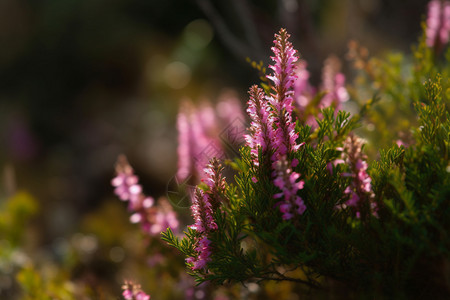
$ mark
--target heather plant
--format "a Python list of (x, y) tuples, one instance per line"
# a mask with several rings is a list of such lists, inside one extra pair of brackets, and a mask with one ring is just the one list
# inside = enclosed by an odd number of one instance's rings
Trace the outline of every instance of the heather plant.
[[(206, 160), (198, 161), (199, 145), (220, 144), (214, 135), (206, 135), (215, 116), (210, 111), (202, 118), (202, 109), (185, 102), (180, 110), (177, 126), (179, 130), (179, 180), (194, 176), (190, 183), (198, 186), (185, 186), (190, 196), (193, 222), (181, 233), (182, 221), (173, 218), (175, 226), (168, 226), (149, 216), (142, 190), (132, 172), (127, 171), (130, 179), (125, 180), (121, 173), (132, 168), (118, 169), (118, 176), (113, 182), (118, 196), (130, 202), (129, 210), (140, 213), (135, 222), (145, 220), (150, 224), (142, 228), (149, 235), (148, 226), (168, 227), (161, 235), (162, 240), (182, 253), (189, 274), (200, 284), (210, 283), (220, 285), (229, 283), (262, 284), (269, 282), (292, 282), (306, 289), (332, 293), (338, 290), (357, 295), (373, 295), (393, 297), (419, 297), (432, 295), (441, 298), (450, 296), (449, 240), (448, 234), (450, 215), (450, 153), (449, 84), (448, 80), (450, 52), (446, 47), (448, 40), (448, 1), (431, 1), (423, 34), (410, 55), (389, 53), (385, 58), (369, 57), (368, 50), (354, 42), (350, 43), (348, 57), (356, 69), (353, 85), (347, 85), (337, 57), (332, 56), (325, 61), (321, 83), (317, 89), (310, 85), (307, 64), (294, 48), (285, 29), (275, 35), (272, 62), (267, 68), (253, 61), (252, 65), (260, 72), (262, 83), (250, 87), (246, 111), (250, 120), (238, 158), (226, 159), (221, 155), (212, 155)], [(152, 205), (152, 209), (166, 216), (174, 213), (170, 209)], [(343, 111), (349, 101), (352, 113)]]
[[(364, 153), (365, 141), (354, 133), (355, 129), (370, 118), (371, 103), (365, 104), (360, 114), (352, 116), (345, 111), (337, 111), (331, 105), (322, 109), (316, 119), (317, 125), (313, 128), (301, 122), (302, 112), (294, 110), (293, 101), (297, 54), (289, 40), (289, 36), (283, 28), (275, 37), (272, 71), (262, 88), (253, 85), (249, 92), (248, 111), (251, 123), (245, 146), (240, 149), (241, 157), (232, 162), (223, 162), (213, 159), (205, 169), (206, 183), (199, 185), (193, 195), (192, 214), (196, 223), (188, 227), (181, 241), (169, 228), (161, 238), (185, 254), (187, 267), (198, 282), (210, 281), (220, 284), (230, 282), (294, 281), (312, 288), (329, 289), (331, 282), (338, 282), (349, 288), (371, 293), (397, 295), (412, 293), (446, 295), (450, 292), (448, 264), (449, 247), (447, 234), (450, 209), (449, 170), (449, 142), (450, 126), (447, 97), (443, 93), (444, 84), (440, 75), (433, 76), (423, 84), (418, 81), (430, 73), (413, 73), (413, 78), (403, 81), (405, 90), (401, 101), (409, 101), (414, 110), (410, 115), (417, 116), (417, 127), (411, 127), (411, 142), (407, 147), (390, 142), (395, 146), (380, 151), (378, 160), (370, 161)], [(232, 167), (237, 173), (233, 179), (224, 182), (222, 173), (224, 163)], [(424, 60), (415, 62), (423, 68), (433, 62)], [(433, 66), (435, 75), (442, 69)], [(396, 69), (386, 63), (384, 68)], [(420, 284), (422, 289), (414, 289)]]

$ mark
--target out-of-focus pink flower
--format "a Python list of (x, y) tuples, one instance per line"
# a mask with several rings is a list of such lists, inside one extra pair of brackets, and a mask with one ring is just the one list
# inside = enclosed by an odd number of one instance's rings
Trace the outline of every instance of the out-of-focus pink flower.
[(431, 0), (428, 4), (428, 13), (426, 25), (426, 43), (428, 47), (434, 47), (440, 52), (441, 48), (447, 44), (449, 40), (450, 26), (450, 1)]
[(302, 215), (306, 209), (306, 207), (301, 197), (297, 195), (297, 192), (304, 187), (304, 180), (299, 180), (300, 174), (292, 171), (289, 167), (288, 163), (284, 157), (277, 162), (276, 177), (273, 182), (275, 186), (279, 188), (282, 191), (279, 193), (274, 195), (274, 198), (282, 200), (278, 204), (279, 208), (282, 213), (282, 218), (285, 220), (291, 219), (295, 215)]
[(403, 146), (404, 147), (408, 147), (408, 144), (403, 141), (404, 140), (399, 139), (397, 140), (396, 141), (396, 145), (399, 147)]
[(124, 155), (120, 155), (118, 159), (116, 166), (116, 171), (117, 175), (112, 179), (111, 184), (115, 188), (114, 193), (123, 201), (129, 201), (129, 209), (134, 211), (138, 210), (144, 206), (151, 207), (154, 201), (152, 197), (146, 197), (142, 192), (142, 187), (139, 183), (139, 179), (134, 173), (134, 171)]
[[(306, 68), (307, 65), (305, 61), (300, 61), (297, 65), (296, 75), (297, 79), (294, 85), (294, 97), (303, 123), (316, 129), (317, 125), (316, 118), (321, 118), (320, 108), (321, 109), (331, 106), (334, 106), (336, 115), (341, 108), (342, 103), (348, 101), (349, 95), (345, 86), (345, 75), (340, 72), (341, 68), (341, 64), (339, 60), (336, 56), (330, 56), (325, 60), (322, 72), (322, 82), (320, 88), (318, 89), (313, 88), (308, 81), (309, 77), (309, 73)], [(320, 99), (316, 98), (323, 93)]]
[(130, 281), (125, 281), (123, 287), (122, 285), (123, 292), (122, 294), (125, 300), (150, 300), (151, 296), (142, 291), (140, 285), (134, 283)]
[(328, 107), (332, 105), (335, 107), (335, 111), (336, 115), (341, 108), (341, 103), (348, 101), (349, 97), (348, 93), (345, 87), (345, 75), (341, 73), (340, 74), (341, 64), (339, 60), (336, 56), (330, 56), (325, 60), (322, 75), (322, 87), (321, 89), (325, 94), (321, 100), (320, 104), (320, 108), (324, 108)]
[(155, 202), (153, 198), (144, 195), (138, 178), (134, 173), (133, 169), (124, 155), (120, 155), (116, 164), (116, 177), (112, 179), (111, 183), (114, 188), (115, 186), (115, 193), (122, 201), (129, 201), (129, 210), (133, 212), (130, 218), (130, 222), (135, 223), (140, 223), (143, 231), (154, 236), (158, 236), (164, 229), (171, 228), (175, 233), (178, 229), (179, 223), (176, 215), (167, 201), (162, 199), (158, 201), (158, 206), (154, 206)]
[(221, 93), (219, 100), (216, 106), (216, 111), (221, 129), (221, 138), (231, 147), (239, 148), (245, 141), (244, 136), (246, 128), (246, 123), (243, 109), (240, 101), (237, 96), (235, 92), (229, 90)]
[(294, 84), (294, 98), (298, 106), (300, 111), (303, 112), (312, 99), (315, 92), (309, 81), (310, 74), (307, 68), (307, 62), (304, 60), (299, 60), (296, 69), (296, 73), (297, 79)]
[(198, 179), (203, 176), (203, 169), (212, 157), (223, 157), (224, 154), (219, 137), (219, 130), (217, 124), (217, 117), (213, 107), (207, 102), (203, 102), (201, 106), (197, 108), (189, 101), (185, 100), (181, 105), (177, 120), (178, 138), (178, 164), (177, 179), (182, 182), (193, 176), (192, 183), (196, 183)]
[(177, 155), (178, 153), (178, 166), (177, 177), (180, 181), (184, 181), (193, 171), (194, 166), (191, 158), (195, 155), (191, 152), (195, 151), (194, 136), (190, 123), (190, 102), (186, 102), (181, 104), (179, 112), (177, 118), (178, 142)]
[(152, 235), (158, 236), (160, 233), (168, 228), (172, 228), (172, 231), (177, 232), (179, 227), (179, 222), (176, 214), (173, 210), (171, 206), (166, 199), (162, 198), (158, 200), (158, 205), (155, 209), (146, 211), (146, 215), (143, 216), (143, 220), (141, 224), (143, 231), (147, 232)]

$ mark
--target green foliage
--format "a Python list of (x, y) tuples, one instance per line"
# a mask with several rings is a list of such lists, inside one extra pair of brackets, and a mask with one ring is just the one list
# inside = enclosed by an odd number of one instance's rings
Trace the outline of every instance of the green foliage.
[(9, 241), (9, 242), (13, 248), (19, 246), (22, 242), (24, 234), (26, 228), (26, 224), (32, 216), (36, 214), (38, 208), (36, 200), (29, 194), (25, 192), (19, 192), (14, 195), (4, 202), (0, 203), (0, 237), (5, 240)]
[(70, 284), (64, 276), (61, 276), (49, 278), (43, 278), (42, 273), (37, 271), (32, 267), (28, 266), (20, 271), (17, 275), (17, 279), (21, 286), (24, 293), (23, 300), (34, 299), (50, 300), (53, 299), (65, 299), (69, 300), (73, 299), (77, 299), (75, 295), (74, 286)]

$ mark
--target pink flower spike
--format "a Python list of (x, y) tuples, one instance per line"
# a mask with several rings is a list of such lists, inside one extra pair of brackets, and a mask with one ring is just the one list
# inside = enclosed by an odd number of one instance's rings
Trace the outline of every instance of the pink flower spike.
[(250, 134), (244, 136), (247, 144), (251, 149), (251, 154), (255, 165), (259, 165), (259, 151), (261, 150), (263, 156), (269, 155), (268, 154), (273, 134), (272, 124), (273, 122), (273, 118), (270, 113), (270, 109), (268, 101), (265, 98), (265, 94), (263, 90), (255, 85), (253, 85), (248, 92), (250, 96), (247, 112), (249, 114), (251, 121), (251, 125), (249, 129)]
[(277, 160), (293, 151), (297, 151), (299, 147), (296, 142), (298, 135), (295, 131), (295, 121), (292, 120), (291, 114), (293, 110), (293, 93), (294, 83), (296, 79), (295, 70), (296, 67), (294, 63), (298, 60), (297, 52), (289, 41), (290, 36), (285, 29), (281, 29), (279, 33), (275, 35), (274, 46), (271, 50), (275, 53), (272, 59), (275, 64), (269, 66), (273, 71), (272, 75), (266, 77), (273, 82), (272, 91), (270, 95), (265, 98), (269, 101), (273, 108), (272, 114), (273, 122), (276, 126), (272, 135), (271, 146), (275, 151), (271, 158), (273, 162), (273, 167), (275, 170), (275, 165)]
[(206, 232), (217, 229), (217, 225), (214, 220), (212, 215), (213, 213), (212, 207), (208, 196), (201, 189), (197, 188), (193, 201), (191, 208), (192, 212), (195, 222), (195, 229), (201, 233)]
[(198, 245), (195, 249), (198, 253), (198, 257), (196, 258), (188, 258), (187, 262), (193, 264), (192, 269), (192, 270), (196, 270), (203, 269), (206, 267), (208, 262), (211, 261), (210, 254), (211, 256), (211, 251), (210, 247), (211, 241), (205, 236), (204, 236), (198, 240)]
[(208, 194), (209, 200), (212, 206), (212, 210), (214, 211), (219, 208), (226, 199), (224, 196), (226, 185), (225, 177), (221, 176), (224, 170), (220, 162), (217, 158), (213, 157), (209, 162), (204, 171), (207, 176), (206, 177), (204, 182), (208, 185), (209, 189), (205, 194)]
[[(300, 174), (293, 172), (288, 166), (288, 162), (283, 156), (282, 159), (277, 162), (276, 178), (274, 180), (274, 185), (279, 188), (281, 192), (274, 195), (274, 198), (279, 199), (283, 199), (283, 201), (279, 202), (279, 209), (282, 214), (283, 220), (287, 220), (292, 218), (294, 216), (294, 212), (299, 215), (303, 214), (306, 209), (302, 199), (297, 195), (297, 191), (304, 188), (304, 180), (299, 180)], [(294, 206), (298, 207), (294, 211)]]
[[(362, 152), (362, 148), (364, 143), (363, 140), (355, 136), (349, 136), (344, 143), (344, 147), (342, 155), (348, 165), (351, 171), (340, 174), (342, 175), (340, 176), (352, 178), (350, 185), (346, 187), (344, 193), (347, 199), (345, 203), (348, 207), (353, 207), (357, 215), (361, 216), (361, 213), (369, 208), (370, 213), (375, 216), (377, 207), (376, 203), (373, 201), (374, 195), (371, 184), (372, 179), (370, 177), (367, 173), (368, 166), (366, 160), (365, 162), (366, 157)], [(362, 214), (366, 215), (367, 213)]]

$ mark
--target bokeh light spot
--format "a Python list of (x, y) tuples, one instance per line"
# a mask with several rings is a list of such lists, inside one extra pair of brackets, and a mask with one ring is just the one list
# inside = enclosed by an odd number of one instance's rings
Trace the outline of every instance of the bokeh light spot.
[(113, 262), (118, 263), (122, 262), (125, 256), (125, 252), (123, 248), (118, 246), (116, 246), (111, 248), (109, 254), (110, 258)]
[(191, 78), (191, 71), (189, 67), (185, 64), (176, 60), (175, 62), (170, 63), (165, 67), (164, 72), (164, 79), (166, 84), (170, 87), (174, 89), (180, 89), (186, 86), (189, 82)]
[(213, 30), (210, 24), (205, 20), (201, 19), (197, 19), (188, 24), (185, 28), (184, 33), (184, 41), (190, 48), (198, 50), (206, 47), (211, 41), (213, 37)]

